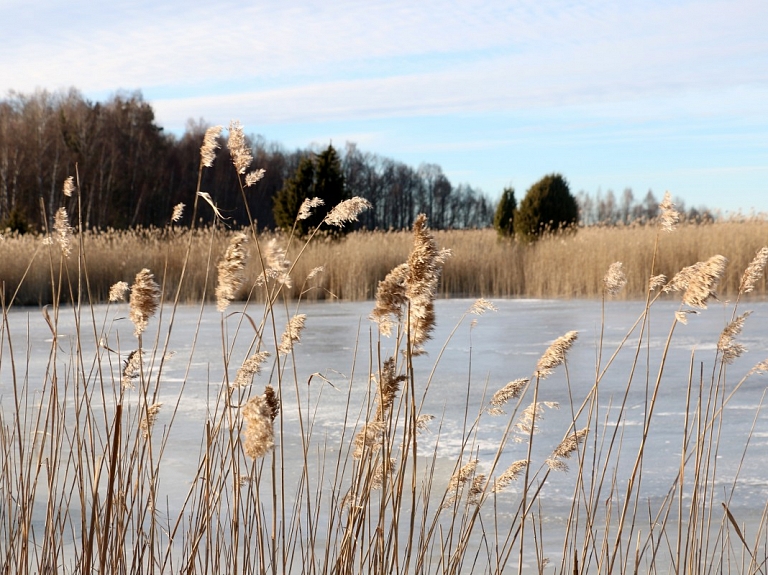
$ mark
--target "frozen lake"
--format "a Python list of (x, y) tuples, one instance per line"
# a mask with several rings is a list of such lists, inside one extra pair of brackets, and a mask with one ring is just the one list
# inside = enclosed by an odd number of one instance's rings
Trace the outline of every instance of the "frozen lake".
[[(436, 415), (420, 446), (421, 454), (437, 453), (438, 465), (449, 477), (467, 432), (495, 391), (514, 379), (532, 376), (538, 360), (553, 340), (572, 330), (580, 336), (567, 356), (567, 376), (562, 366), (539, 386), (539, 401), (558, 402), (559, 410), (547, 410), (532, 448), (532, 468), (538, 468), (568, 431), (573, 414), (594, 386), (601, 330), (601, 303), (596, 301), (497, 300), (498, 311), (465, 318), (452, 337), (448, 338), (474, 300), (443, 300), (436, 302), (437, 327), (426, 347), (428, 354), (414, 359), (416, 394), (419, 398), (430, 381), (422, 412)], [(160, 376), (157, 401), (163, 402), (153, 433), (170, 429), (161, 464), (160, 492), (164, 501), (161, 512), (174, 516), (191, 486), (207, 420), (219, 407), (226, 356), (230, 381), (247, 355), (261, 311), (253, 304), (246, 309), (253, 323), (241, 313), (229, 316), (223, 330), (221, 314), (213, 307), (180, 306), (175, 315), (167, 348), (170, 353)], [(285, 433), (281, 444), (288, 483), (298, 480), (302, 462), (296, 395), (312, 415), (314, 449), (333, 449), (346, 429), (348, 437), (364, 404), (378, 343), (377, 332), (368, 318), (372, 302), (303, 304), (299, 311), (307, 315), (306, 326), (295, 349), (295, 386), (290, 359), (287, 366), (290, 386), (282, 390)], [(698, 315), (690, 315), (688, 325), (677, 323), (668, 354), (646, 449), (648, 457), (643, 468), (640, 500), (651, 506), (665, 498), (680, 469), (689, 376), (692, 367), (696, 391), (701, 380), (706, 392), (713, 374), (719, 334), (732, 318), (733, 306), (715, 303)], [(768, 500), (768, 416), (760, 411), (768, 381), (768, 375), (752, 375), (725, 405), (716, 457), (715, 506), (726, 500), (735, 518), (744, 523), (746, 536), (753, 535)], [(648, 400), (678, 303), (669, 300), (654, 303), (623, 412), (619, 411), (638, 348), (639, 327), (632, 332), (598, 386), (592, 424), (605, 437), (618, 428), (623, 453), (608, 465), (620, 484), (625, 484), (640, 442)], [(16, 411), (8, 339), (12, 342), (17, 382), (27, 381), (25, 409), (32, 415), (50, 369), (52, 333), (39, 309), (15, 309), (9, 314), (0, 359), (0, 395), (6, 427)], [(80, 338), (87, 381), (98, 382), (95, 341), (102, 339), (104, 395), (94, 402), (108, 421), (113, 413), (123, 360), (137, 346), (126, 304), (111, 307), (99, 306), (82, 314)], [(768, 358), (768, 304), (761, 302), (742, 303), (738, 311), (754, 310), (738, 339), (748, 351), (726, 369), (725, 396), (755, 364)], [(606, 302), (601, 363), (604, 367), (643, 311), (643, 302)], [(550, 473), (541, 495), (546, 504), (544, 522), (563, 524), (574, 496), (574, 471)], [(478, 471), (489, 470), (509, 417), (480, 416), (469, 448), (479, 460)], [(73, 309), (61, 308), (57, 360), (60, 385), (73, 368), (77, 340)], [(171, 309), (166, 305), (161, 319), (154, 318), (144, 336), (144, 349), (152, 349), (160, 325), (159, 347), (164, 345)], [(495, 474), (526, 455), (526, 444), (510, 442), (502, 454)], [(253, 391), (259, 395), (267, 383), (277, 386), (271, 360), (254, 380)], [(497, 498), (501, 517), (518, 499), (514, 484)], [(146, 355), (145, 364), (155, 378), (160, 358)], [(129, 409), (139, 401), (138, 392), (127, 392), (124, 402)], [(392, 342), (383, 337), (381, 345), (383, 359), (392, 351)], [(343, 416), (349, 400), (352, 415), (345, 425)], [(274, 349), (272, 335), (265, 335), (266, 349)], [(282, 334), (287, 312), (274, 330)], [(585, 447), (588, 452), (601, 447), (588, 440)], [(587, 423), (582, 413), (577, 428)], [(555, 546), (557, 535), (548, 534)]]

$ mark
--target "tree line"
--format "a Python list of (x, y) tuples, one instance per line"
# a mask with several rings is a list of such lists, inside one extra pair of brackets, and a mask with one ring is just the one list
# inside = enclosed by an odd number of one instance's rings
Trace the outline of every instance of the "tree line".
[[(175, 204), (192, 202), (197, 183), (200, 149), (208, 124), (190, 121), (181, 137), (164, 131), (156, 122), (153, 109), (140, 92), (118, 93), (102, 103), (89, 101), (75, 88), (62, 92), (39, 91), (32, 94), (11, 93), (0, 101), (0, 228), (23, 230), (42, 227), (41, 202), (49, 219), (64, 199), (60, 194), (65, 178), (76, 175), (80, 185), (83, 224), (96, 229), (166, 225)], [(276, 201), (285, 187), (310, 166), (313, 170), (332, 149), (334, 169), (339, 171), (343, 197), (362, 196), (374, 207), (363, 215), (358, 225), (365, 229), (400, 229), (410, 227), (417, 213), (426, 213), (433, 228), (474, 228), (490, 226), (495, 205), (483, 192), (466, 184), (453, 185), (437, 164), (423, 164), (416, 169), (396, 160), (361, 151), (351, 142), (338, 152), (330, 144), (326, 150), (306, 149), (289, 150), (258, 135), (247, 138), (253, 153), (252, 169), (265, 169), (264, 177), (247, 196), (251, 213), (261, 229), (278, 227)], [(213, 166), (202, 172), (201, 190), (208, 192), (234, 225), (247, 222), (247, 212), (240, 200), (239, 184), (227, 150), (224, 132)], [(211, 223), (214, 213), (201, 209), (199, 223)], [(76, 205), (65, 206), (72, 212)]]

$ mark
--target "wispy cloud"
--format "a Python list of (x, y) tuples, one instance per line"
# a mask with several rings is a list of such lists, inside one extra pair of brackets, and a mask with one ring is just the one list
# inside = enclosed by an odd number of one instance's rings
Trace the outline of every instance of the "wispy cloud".
[(724, 166), (717, 172), (720, 186), (730, 174), (741, 177), (745, 189), (765, 182), (764, 174), (739, 167), (759, 165), (766, 153), (768, 82), (768, 4), (763, 0), (645, 0), (633, 3), (598, 0), (480, 0), (469, 3), (441, 0), (342, 1), (218, 0), (102, 2), (95, 0), (39, 0), (31, 11), (28, 1), (4, 0), (0, 22), (0, 93), (76, 87), (92, 98), (102, 98), (118, 89), (142, 89), (166, 129), (181, 130), (189, 117), (224, 124), (237, 117), (251, 130), (293, 135), (292, 145), (348, 139), (407, 160), (443, 162), (445, 170), (492, 190), (506, 184), (514, 173), (519, 185), (554, 169), (572, 170), (575, 187), (601, 185), (603, 174), (630, 179), (641, 173), (657, 174), (637, 181), (660, 190), (674, 182), (678, 194), (714, 186), (700, 169), (708, 165)]

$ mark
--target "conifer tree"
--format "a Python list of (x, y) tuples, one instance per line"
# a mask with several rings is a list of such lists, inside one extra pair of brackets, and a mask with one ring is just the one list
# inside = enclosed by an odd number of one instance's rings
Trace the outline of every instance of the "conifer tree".
[(513, 187), (506, 187), (503, 191), (495, 212), (493, 224), (499, 235), (503, 237), (507, 237), (513, 235), (515, 230), (515, 213), (517, 206)]
[(559, 174), (549, 174), (530, 187), (515, 214), (515, 233), (525, 241), (535, 241), (542, 233), (559, 231), (572, 226), (578, 222), (578, 206), (576, 200), (570, 191), (567, 181)]

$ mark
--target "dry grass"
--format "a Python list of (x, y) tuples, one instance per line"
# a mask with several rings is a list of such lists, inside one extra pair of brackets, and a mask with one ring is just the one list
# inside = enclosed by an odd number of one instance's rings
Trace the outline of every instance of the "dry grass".
[[(639, 299), (645, 297), (657, 227), (641, 226), (584, 228), (571, 235), (549, 237), (528, 245), (498, 238), (492, 230), (435, 231), (434, 235), (438, 246), (451, 248), (452, 256), (447, 260), (438, 294), (442, 297), (600, 298), (604, 272), (613, 262), (621, 261), (628, 280), (620, 298)], [(187, 269), (180, 298), (187, 303), (198, 301), (205, 292), (210, 302), (215, 286), (215, 268), (234, 232), (213, 229), (193, 230), (170, 228), (85, 233), (83, 240), (87, 254), (91, 301), (106, 302), (111, 284), (128, 280), (145, 267), (155, 270), (159, 281), (163, 280), (169, 294), (178, 288), (185, 250), (190, 246), (193, 265)], [(411, 232), (358, 232), (340, 240), (322, 237), (315, 238), (296, 263), (292, 260), (300, 246), (294, 241), (285, 259), (292, 268), (292, 287), (285, 292), (292, 298), (316, 299), (371, 300), (379, 282), (410, 253)], [(728, 299), (738, 292), (740, 276), (736, 271), (744, 268), (768, 239), (768, 221), (748, 220), (703, 224), (684, 224), (665, 238), (666, 250), (658, 255), (654, 270), (670, 278), (676, 271), (720, 253), (729, 261), (728, 272), (720, 283), (719, 296)], [(48, 257), (40, 235), (6, 236), (2, 242), (3, 256), (0, 266), (0, 280), (4, 281), (7, 298), (18, 288), (17, 304), (41, 305), (53, 301)], [(239, 297), (244, 298), (261, 273), (256, 258), (251, 258)], [(290, 242), (282, 234), (261, 234), (259, 240), (265, 246), (274, 239), (284, 250)], [(766, 282), (762, 276), (752, 294), (766, 296)], [(79, 246), (72, 240), (70, 262), (77, 260)], [(261, 298), (258, 289), (251, 296)]]

